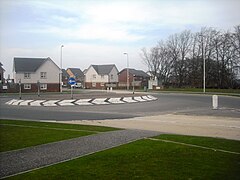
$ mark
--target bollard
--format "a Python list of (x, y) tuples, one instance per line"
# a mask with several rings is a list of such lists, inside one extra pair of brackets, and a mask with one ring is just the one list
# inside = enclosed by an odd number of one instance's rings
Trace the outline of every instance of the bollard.
[(218, 96), (217, 95), (213, 95), (212, 98), (212, 102), (213, 110), (217, 110), (218, 108)]

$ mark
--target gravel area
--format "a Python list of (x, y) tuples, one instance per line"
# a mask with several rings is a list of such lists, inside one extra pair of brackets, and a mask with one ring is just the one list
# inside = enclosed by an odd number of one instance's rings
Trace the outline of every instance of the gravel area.
[(16, 174), (34, 169), (69, 160), (86, 155), (114, 147), (134, 141), (146, 137), (150, 137), (155, 136), (160, 134), (160, 132), (147, 131), (141, 130), (118, 130), (120, 131), (115, 131), (97, 134), (63, 141), (41, 145), (27, 148), (19, 150), (0, 153), (0, 178), (2, 178)]

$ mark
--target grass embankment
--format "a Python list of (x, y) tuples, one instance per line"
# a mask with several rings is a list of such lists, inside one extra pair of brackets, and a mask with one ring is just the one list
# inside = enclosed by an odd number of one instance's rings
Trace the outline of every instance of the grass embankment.
[[(166, 88), (158, 90), (160, 92), (179, 92), (196, 93), (202, 93), (203, 91), (203, 89), (201, 88)], [(206, 93), (210, 93), (210, 94), (214, 93), (223, 94), (239, 94), (240, 96), (240, 89), (213, 89), (207, 88), (206, 91)]]
[(84, 136), (98, 133), (99, 132), (111, 131), (117, 129), (105, 127), (90, 126), (78, 125), (65, 124), (57, 123), (38, 122), (30, 121), (8, 120), (0, 120), (0, 152), (14, 150), (31, 146), (33, 146), (53, 142), (63, 140)]
[[(100, 152), (63, 163), (36, 170), (10, 178), (11, 179), (232, 179), (239, 179), (240, 175), (240, 142), (236, 141), (221, 139), (171, 135), (162, 135), (154, 138), (156, 140), (147, 139), (141, 140), (115, 148)], [(239, 153), (224, 152), (205, 148), (188, 146), (187, 144), (191, 144), (230, 151)], [(186, 144), (179, 144), (171, 142), (165, 142), (162, 140), (170, 140), (175, 142), (188, 143)]]

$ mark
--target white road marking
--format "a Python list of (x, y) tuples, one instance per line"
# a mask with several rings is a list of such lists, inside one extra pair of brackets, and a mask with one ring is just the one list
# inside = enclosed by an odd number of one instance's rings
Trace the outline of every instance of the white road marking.
[(240, 152), (236, 152), (230, 151), (219, 149), (212, 148), (198, 145), (190, 144), (179, 142), (167, 140), (152, 138), (144, 138), (146, 139), (156, 141), (160, 141), (164, 142), (177, 144), (187, 146), (199, 148), (204, 149), (216, 151), (227, 153), (240, 155)]
[(89, 130), (73, 129), (59, 128), (51, 127), (35, 126), (22, 125), (16, 124), (0, 124), (2, 126), (8, 126), (23, 127), (31, 128), (44, 129), (54, 130), (67, 131), (77, 131), (86, 132), (99, 133), (103, 133), (100, 131), (93, 131)]
[(150, 98), (146, 96), (142, 96), (143, 99), (147, 101), (152, 101), (152, 99), (150, 99)]
[(124, 96), (123, 101), (130, 103), (134, 103), (138, 101), (132, 99), (132, 97), (125, 97)]
[(18, 104), (24, 101), (25, 100), (18, 100), (14, 102), (13, 101), (12, 105), (20, 105)]
[(31, 101), (30, 106), (43, 106), (40, 104), (46, 101), (47, 100), (37, 100), (32, 102)]
[(104, 101), (108, 98), (98, 98), (96, 99), (95, 99), (91, 102), (94, 104), (101, 105), (105, 105), (110, 103)]
[(94, 105), (88, 101), (93, 100), (91, 99), (79, 99), (81, 100), (77, 100), (75, 103), (75, 104), (80, 105)]
[(153, 100), (157, 100), (157, 98), (151, 95), (147, 95), (147, 97)]
[(57, 103), (61, 106), (72, 106), (75, 104), (71, 103), (75, 101), (74, 99), (72, 100), (63, 100)]
[(49, 100), (45, 102), (44, 101), (43, 106), (57, 106), (57, 104), (56, 103), (60, 100)]
[(34, 100), (26, 100), (18, 104), (21, 106), (28, 106), (28, 103), (32, 102)]
[(134, 97), (133, 99), (140, 102), (144, 102), (148, 100), (142, 99), (139, 95), (138, 97)]
[(158, 99), (153, 96), (149, 95), (144, 95), (146, 96), (129, 97), (117, 98), (109, 98), (107, 101), (107, 98), (86, 99), (73, 100), (24, 100), (12, 99), (4, 104), (13, 105), (28, 106), (26, 105), (35, 106), (65, 106), (84, 105), (100, 105), (113, 104), (117, 104), (132, 103), (141, 102), (152, 101)]
[(13, 99), (5, 103), (6, 104), (11, 105), (15, 102), (19, 100), (16, 99)]
[(126, 103), (120, 100), (122, 98), (111, 98), (107, 101), (113, 104), (121, 104)]

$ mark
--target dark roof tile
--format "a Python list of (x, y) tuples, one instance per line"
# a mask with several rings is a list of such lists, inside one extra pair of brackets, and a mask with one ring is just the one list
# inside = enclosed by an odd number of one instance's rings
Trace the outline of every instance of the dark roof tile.
[(15, 57), (14, 60), (14, 66), (15, 72), (34, 72), (48, 59), (46, 58), (21, 58)]
[(117, 67), (113, 64), (109, 64), (111, 65), (92, 65), (92, 66), (99, 75), (108, 75), (111, 71), (113, 68), (113, 67)]

